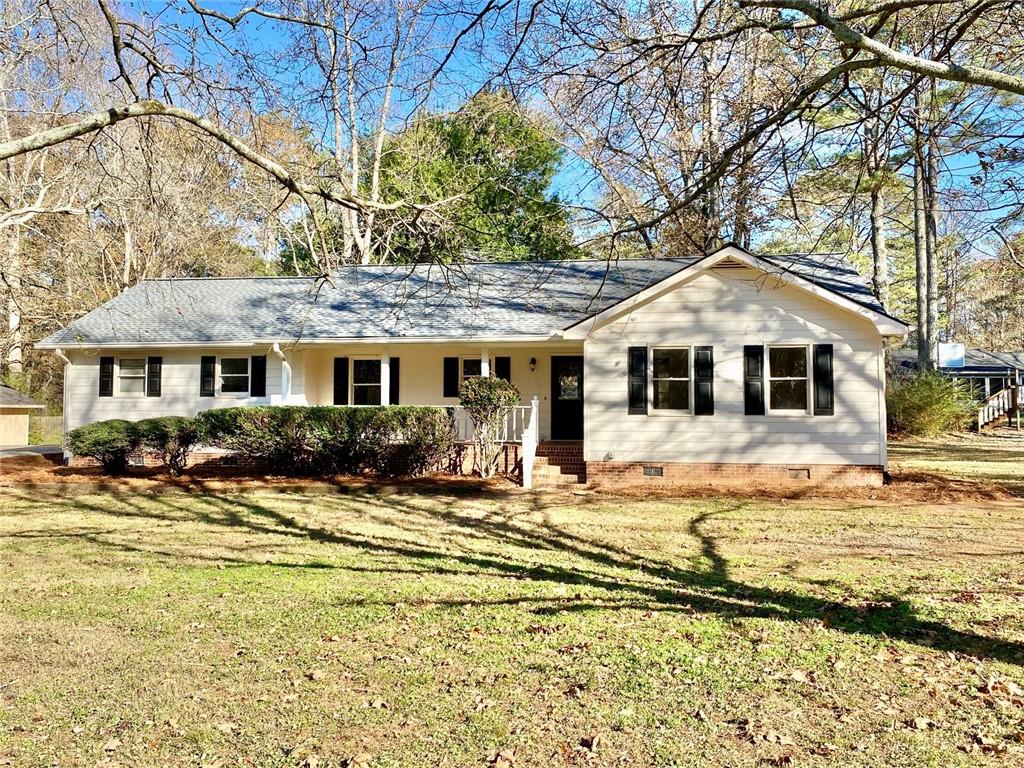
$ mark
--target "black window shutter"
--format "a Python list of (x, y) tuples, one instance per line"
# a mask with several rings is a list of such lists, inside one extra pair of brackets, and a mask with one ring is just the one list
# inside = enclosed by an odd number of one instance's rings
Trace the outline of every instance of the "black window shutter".
[(149, 356), (147, 362), (146, 395), (150, 397), (160, 397), (162, 384), (162, 356)]
[(349, 383), (349, 357), (336, 357), (334, 360), (334, 382), (333, 403), (336, 405), (348, 405)]
[[(252, 356), (250, 362), (250, 381), (249, 388), (251, 397), (265, 397), (267, 389), (267, 358), (264, 354), (260, 356)], [(282, 395), (287, 395), (287, 393), (282, 393)]]
[(764, 348), (760, 345), (745, 345), (744, 350), (744, 391), (745, 415), (765, 415), (764, 364)]
[(813, 347), (814, 401), (814, 415), (834, 415), (834, 359), (833, 344), (818, 344)]
[(100, 358), (99, 375), (99, 388), (98, 395), (101, 397), (113, 397), (114, 357), (110, 356), (105, 356)]
[(714, 415), (714, 370), (713, 347), (709, 346), (694, 347), (695, 406), (693, 411), (697, 415)]
[(443, 361), (443, 397), (458, 397), (459, 391), (459, 381), (460, 377), (458, 357), (445, 357)]
[(389, 404), (395, 405), (400, 404), (400, 358), (396, 357), (389, 358)]
[(647, 347), (628, 347), (628, 414), (647, 414)]
[(215, 356), (202, 356), (201, 361), (201, 368), (200, 397), (211, 397), (215, 396), (215, 380), (216, 360)]
[(506, 381), (511, 382), (511, 358), (507, 356), (495, 357), (495, 376)]

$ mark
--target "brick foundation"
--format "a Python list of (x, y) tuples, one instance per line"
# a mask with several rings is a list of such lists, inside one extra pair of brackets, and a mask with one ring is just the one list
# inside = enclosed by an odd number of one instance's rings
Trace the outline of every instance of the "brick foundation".
[[(726, 464), (704, 463), (591, 461), (586, 463), (586, 480), (592, 487), (610, 489), (626, 486), (651, 485), (656, 487), (677, 486), (819, 486), (824, 485), (877, 487), (883, 485), (884, 473), (882, 466), (861, 465), (787, 464)], [(644, 474), (644, 467), (661, 468), (662, 476)]]

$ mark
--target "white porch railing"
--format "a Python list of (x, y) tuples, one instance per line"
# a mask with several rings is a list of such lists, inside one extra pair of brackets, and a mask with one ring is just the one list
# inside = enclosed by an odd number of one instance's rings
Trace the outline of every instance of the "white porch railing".
[(980, 406), (978, 412), (978, 430), (1014, 409), (1015, 403), (1014, 394), (1015, 386), (1009, 386), (988, 397)]
[[(504, 423), (499, 431), (498, 440), (503, 443), (521, 443), (523, 436), (527, 429), (533, 405), (512, 406), (507, 414)], [(456, 428), (456, 437), (459, 442), (469, 442), (473, 441), (474, 431), (473, 420), (465, 409), (461, 406), (452, 407)]]
[[(524, 488), (532, 488), (532, 474), (539, 438), (539, 398), (534, 395), (529, 405), (515, 406), (509, 409), (498, 436), (500, 443), (515, 443), (521, 445), (522, 484)], [(452, 410), (456, 432), (456, 439), (460, 442), (472, 442), (474, 434), (473, 420), (462, 406), (453, 406)]]

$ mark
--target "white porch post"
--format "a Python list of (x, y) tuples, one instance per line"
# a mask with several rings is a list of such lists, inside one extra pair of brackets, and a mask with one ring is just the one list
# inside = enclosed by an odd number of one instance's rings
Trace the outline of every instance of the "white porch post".
[(537, 447), (539, 440), (539, 399), (536, 395), (531, 398), (529, 411), (521, 439), (522, 451), (522, 486), (527, 489), (533, 488), (532, 476)]
[(381, 355), (380, 359), (381, 383), (381, 405), (390, 405), (390, 360), (389, 351), (385, 349)]
[(486, 378), (491, 375), (489, 364), (489, 359), (488, 350), (485, 348), (481, 350), (481, 376)]

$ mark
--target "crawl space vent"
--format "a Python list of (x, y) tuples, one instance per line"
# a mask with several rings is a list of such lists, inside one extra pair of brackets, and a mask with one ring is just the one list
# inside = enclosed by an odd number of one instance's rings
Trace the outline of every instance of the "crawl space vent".
[(643, 475), (647, 477), (663, 477), (663, 467), (659, 466), (644, 466), (643, 469)]

